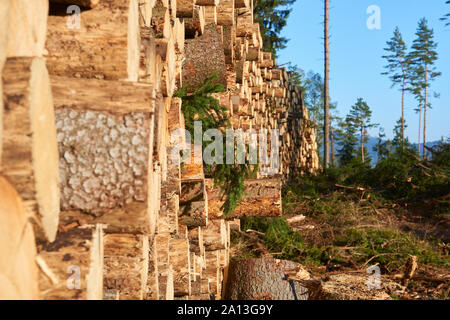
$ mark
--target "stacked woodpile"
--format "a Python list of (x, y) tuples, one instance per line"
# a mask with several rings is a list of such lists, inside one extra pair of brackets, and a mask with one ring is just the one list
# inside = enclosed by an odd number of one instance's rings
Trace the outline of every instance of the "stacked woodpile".
[[(312, 172), (318, 169), (314, 132), (309, 123), (299, 90), (293, 86), (285, 69), (277, 67), (270, 53), (263, 52), (259, 25), (253, 21), (253, 1), (209, 0), (0, 0), (0, 68), (2, 72), (0, 110), (0, 215), (2, 219), (0, 249), (0, 297), (58, 299), (220, 299), (229, 259), (230, 229), (237, 225), (241, 216), (281, 216), (281, 181), (293, 168)], [(273, 140), (280, 146), (280, 160), (274, 164), (261, 163), (261, 175), (246, 182), (247, 194), (234, 213), (225, 217), (221, 209), (223, 199), (211, 180), (204, 177), (202, 159), (183, 165), (172, 159), (178, 143), (188, 143), (183, 135), (170, 134), (185, 126), (181, 99), (172, 96), (185, 83), (191, 92), (214, 72), (227, 90), (215, 96), (227, 109), (235, 129), (280, 130)]]

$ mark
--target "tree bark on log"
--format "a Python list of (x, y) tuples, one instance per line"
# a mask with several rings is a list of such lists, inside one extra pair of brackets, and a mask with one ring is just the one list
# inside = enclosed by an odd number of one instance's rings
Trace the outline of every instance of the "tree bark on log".
[(19, 300), (23, 299), (30, 300), (39, 298), (38, 277), (38, 270), (35, 262), (36, 254), (36, 250), (34, 234), (32, 226), (29, 222), (22, 200), (14, 188), (4, 177), (0, 176), (0, 253), (0, 300), (10, 299)]
[(225, 76), (226, 72), (224, 48), (216, 28), (213, 24), (210, 24), (205, 27), (205, 33), (201, 36), (195, 39), (190, 39), (186, 40), (185, 47), (186, 60), (183, 69), (183, 83), (188, 85), (188, 91), (192, 92), (203, 84), (206, 78), (210, 77), (216, 71), (218, 74), (217, 78), (212, 82), (221, 84), (226, 87), (226, 81)]
[(3, 70), (4, 98), (5, 103), (3, 118), (3, 151), (0, 171), (10, 180), (23, 199), (27, 210), (36, 220), (36, 237), (46, 237), (50, 242), (55, 239), (58, 224), (60, 205), (60, 200), (58, 164), (58, 154), (53, 103), (49, 77), (42, 58), (8, 58)]
[(301, 265), (290, 261), (273, 259), (272, 257), (266, 257), (262, 258), (254, 258), (242, 260), (236, 260), (231, 262), (228, 268), (226, 291), (224, 295), (224, 300), (308, 300), (307, 290), (297, 282), (288, 282), (287, 277), (292, 274), (295, 275), (298, 271), (303, 269)]
[(46, 45), (47, 53), (47, 64), (50, 74), (61, 76), (104, 79), (111, 80), (123, 80), (138, 81), (140, 58), (140, 44), (139, 13), (137, 0), (117, 0), (113, 1), (103, 1), (93, 9), (81, 12), (80, 19), (80, 29), (75, 26), (67, 27), (68, 16), (48, 16), (48, 35)]
[(41, 295), (44, 300), (99, 300), (103, 299), (103, 231), (101, 225), (87, 225), (78, 227), (59, 233), (56, 239), (53, 243), (38, 243), (38, 249), (39, 255), (37, 261), (40, 268), (40, 287)]

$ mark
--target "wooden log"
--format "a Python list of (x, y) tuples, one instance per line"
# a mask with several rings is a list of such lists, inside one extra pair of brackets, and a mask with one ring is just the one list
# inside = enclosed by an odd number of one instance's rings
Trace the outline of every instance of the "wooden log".
[(209, 293), (216, 299), (220, 299), (221, 295), (220, 280), (220, 276), (219, 255), (219, 251), (209, 251), (205, 252), (206, 268), (203, 273), (204, 277), (209, 280)]
[(119, 290), (119, 300), (143, 300), (147, 293), (148, 270), (149, 262), (149, 246), (148, 237), (144, 235), (114, 234), (107, 234), (104, 238), (104, 290)]
[(227, 231), (225, 222), (222, 218), (217, 220), (212, 220), (208, 222), (207, 226), (203, 228), (203, 236), (204, 246), (206, 251), (212, 251), (224, 249), (227, 247)]
[(9, 26), (8, 57), (31, 57), (35, 56), (40, 57), (43, 55), (46, 36), (48, 9), (49, 11), (49, 5), (47, 0), (37, 0), (33, 1), (21, 0), (10, 1)]
[(192, 92), (203, 84), (205, 79), (211, 76), (212, 73), (217, 72), (218, 76), (213, 82), (222, 84), (226, 86), (225, 73), (226, 75), (225, 57), (223, 45), (216, 28), (213, 24), (208, 24), (205, 28), (205, 33), (201, 36), (195, 39), (190, 39), (186, 40), (185, 49), (186, 60), (183, 69), (183, 83), (188, 85), (188, 91)]
[(114, 80), (123, 80), (138, 81), (140, 58), (140, 47), (139, 13), (137, 0), (116, 0), (114, 1), (102, 1), (92, 10), (82, 11), (80, 17), (80, 28), (67, 28), (67, 21), (68, 17), (64, 15), (51, 15), (48, 20), (48, 35), (46, 45), (47, 53), (47, 64), (50, 74), (61, 76), (91, 78)]
[(36, 253), (36, 249), (33, 229), (28, 219), (22, 200), (14, 188), (4, 177), (0, 176), (0, 249), (1, 253), (0, 258), (0, 300), (39, 299), (38, 276), (38, 271), (35, 263)]
[(226, 291), (224, 295), (224, 300), (260, 300), (264, 299), (273, 300), (308, 300), (308, 290), (297, 282), (292, 282), (292, 284), (287, 280), (287, 276), (301, 274), (309, 277), (305, 271), (304, 267), (297, 263), (290, 261), (273, 259), (272, 257), (266, 257), (262, 258), (256, 258), (237, 260), (231, 262), (228, 269)]
[(220, 0), (220, 1), (217, 7), (217, 23), (218, 25), (227, 26), (233, 26), (235, 21), (234, 16), (235, 9), (234, 4), (235, 6), (235, 1), (233, 0)]
[(217, 14), (216, 7), (214, 6), (205, 6), (204, 9), (205, 20), (205, 24), (214, 23), (212, 24), (217, 24)]
[(235, 0), (235, 7), (238, 8), (248, 8), (246, 9), (250, 8), (250, 0)]
[(183, 296), (191, 294), (191, 274), (190, 270), (191, 266), (189, 246), (189, 240), (184, 236), (178, 236), (176, 237), (172, 237), (169, 241), (169, 255), (170, 253), (169, 261), (172, 266), (173, 270), (174, 296)]
[[(8, 46), (9, 32), (9, 28), (10, 0), (0, 0), (0, 73), (3, 69), (3, 66), (7, 56)], [(3, 102), (3, 98), (0, 101), (0, 165), (1, 167), (2, 151), (2, 146), (3, 140), (2, 136), (3, 132), (3, 111), (4, 107)], [(0, 96), (3, 97), (3, 82), (4, 81), (0, 81)]]
[(37, 263), (40, 269), (40, 285), (41, 297), (46, 300), (101, 300), (103, 296), (103, 233), (101, 225), (86, 225), (81, 227), (77, 227), (58, 233), (56, 240), (52, 243), (42, 243), (38, 242), (38, 249), (39, 255), (37, 259)]
[(195, 0), (176, 0), (177, 4), (176, 17), (183, 18), (192, 18), (193, 16), (194, 10), (194, 6), (196, 2)]
[(206, 226), (208, 221), (208, 202), (205, 190), (204, 180), (182, 180), (181, 184), (180, 207), (180, 211), (178, 220), (180, 224), (187, 226), (190, 228), (202, 226)]
[(209, 6), (216, 7), (220, 2), (220, 0), (195, 0), (195, 4), (201, 6)]
[(93, 8), (98, 4), (100, 0), (50, 0), (50, 2), (57, 3), (65, 4), (70, 5), (76, 5), (81, 6), (87, 8)]
[(151, 26), (152, 26), (156, 38), (167, 38), (167, 39), (171, 37), (171, 20), (169, 10), (169, 8), (163, 7), (154, 7), (152, 10)]
[(3, 151), (0, 171), (10, 180), (24, 201), (27, 212), (36, 219), (36, 237), (45, 237), (50, 241), (55, 240), (59, 215), (59, 193), (58, 154), (54, 113), (52, 96), (49, 78), (43, 58), (8, 58), (3, 70), (4, 98), (5, 105), (3, 116)]
[(224, 26), (223, 29), (223, 43), (225, 56), (225, 60), (226, 64), (234, 64), (235, 58), (235, 54), (234, 45), (236, 38), (236, 31), (234, 26)]
[(192, 18), (184, 18), (185, 26), (185, 36), (187, 37), (194, 38), (203, 34), (204, 33), (205, 25), (204, 7), (198, 6), (194, 6)]
[(147, 285), (148, 289), (146, 298), (150, 300), (159, 300), (159, 286), (158, 279), (159, 275), (158, 270), (158, 262), (157, 258), (158, 258), (157, 252), (156, 241), (153, 240), (149, 252), (149, 265)]
[(253, 16), (252, 11), (248, 11), (238, 15), (236, 19), (236, 35), (239, 37), (251, 37), (253, 33)]
[[(249, 179), (245, 181), (246, 193), (242, 198), (242, 200), (232, 214), (227, 215), (227, 219), (245, 216), (282, 216), (281, 195), (281, 178), (266, 178), (264, 179)], [(206, 178), (205, 183), (208, 200), (208, 217), (211, 219), (223, 218), (223, 211), (219, 208), (223, 205), (223, 200), (220, 200), (219, 194), (220, 190), (218, 188), (214, 188), (214, 184), (212, 180)]]

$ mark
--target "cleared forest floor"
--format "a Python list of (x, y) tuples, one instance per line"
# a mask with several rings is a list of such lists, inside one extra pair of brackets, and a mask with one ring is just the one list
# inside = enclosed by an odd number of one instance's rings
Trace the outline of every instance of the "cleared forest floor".
[[(450, 222), (447, 202), (449, 198), (435, 199), (414, 204), (403, 201), (388, 201), (376, 192), (362, 188), (337, 186), (331, 191), (319, 192), (314, 183), (304, 182), (290, 184), (285, 188), (283, 196), (284, 218), (247, 218), (241, 220), (241, 233), (234, 233), (232, 237), (233, 248), (232, 253), (234, 259), (253, 257), (270, 254), (276, 258), (290, 260), (303, 264), (316, 280), (321, 280), (322, 284), (333, 283), (334, 289), (341, 291), (337, 298), (348, 299), (449, 299), (450, 291), (450, 261), (449, 256)], [(371, 266), (378, 266), (381, 273), (381, 282), (398, 284), (394, 290), (387, 290), (387, 296), (378, 295), (367, 288), (364, 280), (371, 276), (366, 269)], [(417, 257), (417, 268), (409, 279), (405, 279), (405, 269), (412, 257)], [(306, 218), (294, 223), (288, 223), (289, 218), (302, 215)], [(242, 232), (251, 236), (243, 237)]]

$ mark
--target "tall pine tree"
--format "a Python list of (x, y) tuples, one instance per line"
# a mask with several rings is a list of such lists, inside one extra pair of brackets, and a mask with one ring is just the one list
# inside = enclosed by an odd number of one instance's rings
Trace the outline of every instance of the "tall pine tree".
[(358, 132), (359, 133), (360, 147), (361, 161), (364, 163), (366, 160), (367, 149), (366, 151), (365, 146), (367, 144), (368, 138), (368, 129), (372, 128), (377, 126), (377, 124), (372, 123), (371, 120), (372, 113), (367, 103), (361, 98), (359, 98), (356, 103), (352, 106), (349, 114), (350, 118), (350, 121)]
[(404, 115), (405, 93), (407, 89), (408, 75), (409, 61), (409, 57), (407, 53), (407, 47), (403, 39), (398, 27), (396, 27), (394, 34), (390, 41), (387, 41), (387, 46), (384, 50), (389, 54), (382, 57), (387, 60), (387, 64), (384, 68), (388, 71), (381, 73), (384, 75), (389, 75), (389, 77), (392, 82), (392, 87), (399, 85), (401, 86), (402, 98), (401, 110), (402, 114), (401, 121), (402, 119), (401, 135), (402, 133), (402, 145), (404, 144), (405, 138), (405, 131), (404, 124), (405, 120)]
[(425, 158), (426, 135), (427, 121), (427, 108), (431, 108), (431, 105), (429, 101), (429, 91), (432, 81), (442, 74), (436, 70), (435, 64), (438, 59), (438, 55), (436, 50), (437, 44), (434, 40), (434, 31), (428, 27), (428, 23), (426, 18), (420, 19), (416, 34), (416, 38), (413, 43), (411, 52), (408, 59), (411, 61), (411, 76), (413, 88), (413, 91), (418, 98), (420, 106), (423, 106), (424, 115), (423, 138), (423, 154)]

